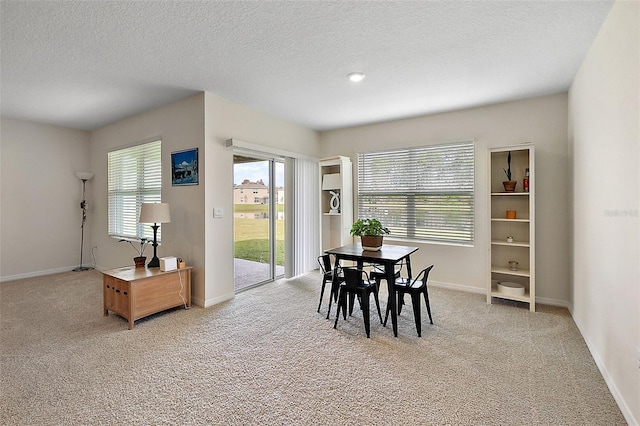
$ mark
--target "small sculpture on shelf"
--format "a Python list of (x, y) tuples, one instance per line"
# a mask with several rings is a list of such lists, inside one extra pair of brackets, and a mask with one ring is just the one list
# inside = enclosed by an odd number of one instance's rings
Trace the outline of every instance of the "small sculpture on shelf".
[(332, 197), (330, 201), (330, 214), (338, 214), (340, 211), (340, 203), (339, 192), (337, 191), (329, 191), (332, 196)]

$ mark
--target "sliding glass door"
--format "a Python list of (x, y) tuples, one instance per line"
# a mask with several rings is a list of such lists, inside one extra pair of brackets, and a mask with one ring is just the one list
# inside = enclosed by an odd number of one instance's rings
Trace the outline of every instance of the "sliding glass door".
[(285, 173), (283, 161), (272, 158), (262, 158), (235, 154), (234, 159), (234, 259), (235, 290), (238, 291), (271, 281), (284, 274), (284, 250), (285, 232), (284, 213), (285, 199), (284, 195)]

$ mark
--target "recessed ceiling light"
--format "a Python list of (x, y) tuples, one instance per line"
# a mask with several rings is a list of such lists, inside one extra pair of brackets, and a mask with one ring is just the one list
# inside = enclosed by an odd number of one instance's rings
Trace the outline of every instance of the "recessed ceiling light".
[(353, 82), (358, 82), (362, 81), (365, 77), (365, 74), (361, 72), (356, 72), (348, 74), (348, 78)]

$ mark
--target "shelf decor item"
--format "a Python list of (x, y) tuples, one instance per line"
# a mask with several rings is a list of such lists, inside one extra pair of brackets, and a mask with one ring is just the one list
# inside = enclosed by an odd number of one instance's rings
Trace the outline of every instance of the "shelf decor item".
[(511, 166), (511, 151), (509, 151), (508, 154), (507, 158), (507, 162), (508, 166), (507, 169), (503, 169), (507, 178), (507, 181), (503, 181), (503, 185), (506, 192), (514, 192), (517, 184), (517, 181), (513, 181), (512, 179)]
[(506, 210), (506, 219), (516, 219), (517, 215), (517, 214), (516, 210)]
[(523, 285), (518, 283), (512, 282), (498, 282), (498, 291), (501, 293), (513, 296), (525, 296), (525, 289)]
[(390, 230), (386, 227), (384, 227), (378, 219), (372, 218), (370, 219), (360, 219), (353, 224), (350, 231), (352, 236), (360, 236), (363, 248), (366, 251), (379, 251), (383, 244), (383, 238), (384, 234), (389, 234)]
[(325, 174), (323, 177), (322, 190), (328, 190), (332, 197), (329, 204), (330, 208), (329, 214), (338, 214), (340, 211), (340, 195), (339, 191), (341, 186), (341, 175), (338, 173), (334, 174)]

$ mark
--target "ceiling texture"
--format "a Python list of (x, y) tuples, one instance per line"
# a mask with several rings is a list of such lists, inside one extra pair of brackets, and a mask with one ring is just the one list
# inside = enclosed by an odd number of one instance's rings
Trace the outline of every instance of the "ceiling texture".
[[(89, 131), (205, 90), (299, 125), (322, 131), (563, 92), (567, 90), (614, 1), (346, 1), (3, 1), (0, 5), (0, 113), (5, 116)], [(361, 70), (367, 77), (360, 83), (349, 82), (347, 73)]]

